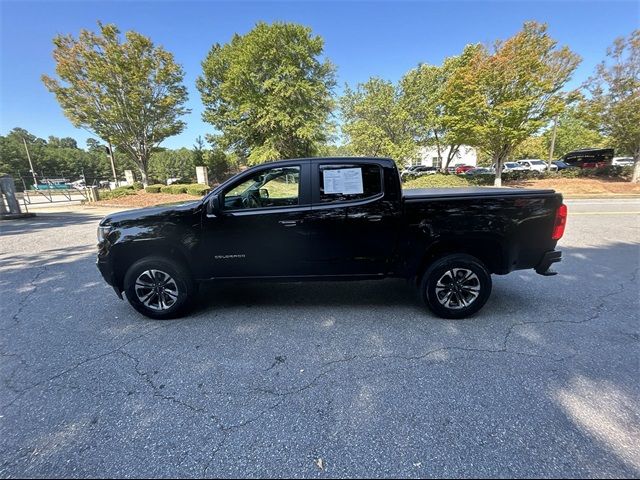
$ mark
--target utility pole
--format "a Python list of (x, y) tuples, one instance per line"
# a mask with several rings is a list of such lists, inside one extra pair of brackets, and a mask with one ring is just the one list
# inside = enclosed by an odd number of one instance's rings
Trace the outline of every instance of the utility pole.
[(110, 156), (112, 171), (116, 187), (118, 187), (119, 186), (116, 172), (115, 167), (115, 163), (114, 159), (112, 146), (109, 140), (108, 142), (109, 146), (108, 147), (108, 152)]
[(548, 170), (550, 173), (552, 163), (555, 145), (556, 136), (557, 124), (558, 116), (557, 114), (554, 118), (554, 123), (553, 127), (551, 144), (550, 148), (548, 164)]
[(26, 141), (26, 140), (23, 136), (23, 141), (27, 156), (29, 162), (30, 170), (32, 174), (34, 182), (34, 188), (37, 188), (37, 181), (35, 172), (33, 166), (28, 148)]

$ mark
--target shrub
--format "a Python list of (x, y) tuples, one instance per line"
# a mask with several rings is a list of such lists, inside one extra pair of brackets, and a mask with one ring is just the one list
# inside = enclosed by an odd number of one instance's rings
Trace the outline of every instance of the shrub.
[(133, 183), (132, 188), (135, 190), (142, 190), (144, 187), (142, 183), (142, 182), (137, 181)]
[(101, 190), (99, 194), (100, 200), (108, 200), (112, 199), (119, 198), (129, 195), (135, 195), (136, 193), (131, 186), (124, 186), (111, 190)]
[(186, 193), (191, 195), (198, 196), (202, 196), (209, 192), (211, 189), (208, 185), (200, 184), (191, 184), (187, 186)]
[(463, 187), (468, 187), (471, 183), (466, 177), (454, 175), (448, 175), (437, 173), (439, 174), (425, 175), (405, 182), (404, 187), (407, 188), (440, 188)]
[(148, 193), (160, 193), (162, 187), (164, 187), (164, 185), (160, 184), (154, 184), (146, 187), (145, 190)]
[(166, 186), (162, 186), (160, 190), (162, 193), (175, 194), (179, 194), (186, 193), (187, 185), (181, 184), (173, 184)]

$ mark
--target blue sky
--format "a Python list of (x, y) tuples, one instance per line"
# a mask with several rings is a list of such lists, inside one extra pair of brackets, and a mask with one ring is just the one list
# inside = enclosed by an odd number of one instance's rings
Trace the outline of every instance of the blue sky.
[(339, 90), (346, 83), (353, 84), (377, 76), (395, 81), (419, 62), (439, 64), (445, 57), (460, 53), (466, 43), (489, 43), (515, 34), (525, 20), (535, 20), (548, 23), (551, 35), (561, 43), (568, 45), (584, 59), (574, 76), (571, 86), (577, 86), (589, 76), (615, 38), (629, 33), (640, 25), (640, 1), (575, 1), (531, 2), (524, 1), (404, 2), (300, 2), (112, 1), (0, 1), (1, 50), (0, 71), (0, 133), (5, 134), (13, 127), (20, 126), (41, 137), (50, 135), (75, 137), (83, 147), (89, 133), (74, 128), (62, 113), (52, 94), (47, 91), (40, 80), (41, 73), (54, 74), (51, 39), (57, 34), (70, 33), (77, 35), (81, 28), (95, 29), (97, 20), (118, 25), (121, 30), (135, 30), (147, 35), (173, 53), (186, 72), (185, 82), (190, 92), (189, 105), (193, 113), (185, 118), (188, 125), (183, 133), (164, 141), (163, 146), (172, 148), (192, 146), (196, 137), (211, 132), (212, 127), (202, 122), (200, 97), (194, 85), (201, 70), (200, 63), (213, 43), (226, 43), (235, 32), (247, 33), (257, 21), (290, 21), (306, 25), (325, 39), (325, 53), (337, 67)]

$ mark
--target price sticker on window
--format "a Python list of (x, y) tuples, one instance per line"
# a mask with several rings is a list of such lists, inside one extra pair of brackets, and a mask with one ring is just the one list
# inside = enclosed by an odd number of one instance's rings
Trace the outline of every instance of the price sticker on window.
[(323, 170), (324, 190), (325, 194), (363, 194), (363, 185), (362, 168), (346, 168), (344, 169), (327, 169)]

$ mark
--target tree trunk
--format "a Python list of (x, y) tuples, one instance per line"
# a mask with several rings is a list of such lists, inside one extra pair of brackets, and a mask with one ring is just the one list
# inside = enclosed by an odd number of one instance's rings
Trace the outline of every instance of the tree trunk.
[(500, 187), (502, 186), (502, 182), (501, 178), (503, 165), (503, 159), (501, 155), (496, 155), (495, 157), (494, 155), (495, 171), (495, 175), (494, 186), (496, 187)]
[(633, 173), (632, 177), (631, 182), (636, 183), (640, 183), (640, 152), (636, 152), (634, 156), (634, 164)]
[(141, 179), (142, 183), (145, 188), (148, 186), (148, 175), (147, 171), (148, 163), (148, 157), (147, 157), (143, 155), (139, 155), (137, 159), (137, 161), (138, 167), (140, 171)]

